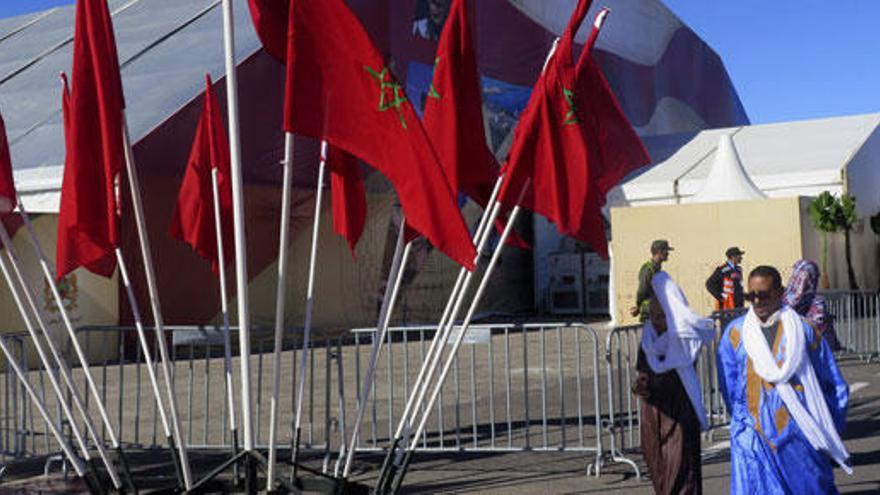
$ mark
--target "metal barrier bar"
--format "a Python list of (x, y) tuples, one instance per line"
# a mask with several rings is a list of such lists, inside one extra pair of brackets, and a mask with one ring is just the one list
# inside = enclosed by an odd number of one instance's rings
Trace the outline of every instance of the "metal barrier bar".
[[(466, 345), (472, 348), (460, 355), (434, 409), (433, 427), (428, 429), (419, 440), (422, 450), (434, 452), (444, 451), (507, 452), (528, 450), (545, 451), (577, 451), (594, 453), (598, 464), (602, 446), (599, 349), (601, 344), (596, 332), (585, 325), (570, 323), (516, 324), (480, 325), (471, 328)], [(400, 414), (406, 395), (396, 387), (408, 388), (414, 369), (407, 364), (409, 353), (424, 357), (424, 351), (437, 329), (432, 326), (389, 328), (390, 341), (386, 345), (398, 359), (377, 370), (377, 385), (374, 401), (377, 417), (373, 424), (377, 441), (360, 441), (356, 447), (360, 450), (377, 450), (385, 446), (399, 418), (382, 416)], [(365, 335), (374, 336), (375, 329), (353, 329), (348, 340), (358, 343)], [(572, 441), (573, 432), (578, 437)]]
[(880, 358), (880, 293), (863, 291), (828, 290), (819, 292), (826, 300), (827, 317), (841, 347), (838, 351), (839, 355), (853, 355), (865, 362), (870, 362), (876, 358)]
[[(630, 391), (640, 340), (640, 325), (602, 330), (603, 340), (594, 328), (574, 323), (508, 324), (472, 326), (466, 344), (471, 350), (462, 354), (448, 383), (444, 385), (430, 427), (419, 440), (423, 451), (580, 451), (596, 455), (587, 472), (598, 476), (607, 463), (623, 462), (640, 474), (632, 457), (639, 449), (640, 402)], [(383, 449), (392, 435), (419, 366), (410, 366), (410, 357), (425, 360), (427, 346), (437, 329), (433, 326), (389, 328), (387, 357), (377, 370), (376, 385), (369, 397), (360, 397), (358, 388), (346, 397), (346, 384), (361, 382), (361, 354), (370, 350), (375, 329), (356, 329), (332, 339), (325, 336), (315, 337), (306, 395), (308, 424), (304, 425), (305, 448), (322, 452), (329, 471), (329, 450), (333, 444), (344, 444), (346, 430), (352, 430), (353, 414), (362, 400), (370, 400), (370, 436), (362, 436), (355, 448), (366, 452)], [(187, 405), (185, 430), (190, 448), (229, 448), (231, 439), (225, 426), (228, 412), (222, 380), (211, 379), (223, 338), (220, 327), (167, 327), (173, 338), (175, 389), (180, 404)], [(77, 334), (91, 355), (100, 363), (102, 397), (118, 406), (119, 437), (128, 445), (156, 447), (157, 410), (141, 400), (143, 354), (133, 340), (133, 328), (83, 327)], [(870, 361), (880, 351), (880, 298), (874, 293), (841, 293), (828, 297), (829, 313), (834, 315), (839, 337), (848, 352)], [(0, 382), (0, 451), (3, 459), (56, 448), (48, 439), (40, 441), (46, 430), (19, 399), (19, 387), (8, 376)], [(698, 366), (710, 426), (708, 439), (728, 422), (715, 373), (717, 341), (703, 350)], [(287, 392), (295, 389), (299, 341), (293, 337), (285, 342), (281, 378), (291, 380)], [(265, 439), (268, 405), (257, 387), (255, 439)], [(252, 349), (267, 350), (273, 331), (253, 330)], [(261, 354), (253, 355), (256, 385), (263, 384), (263, 373), (273, 373), (262, 365)], [(733, 314), (717, 315), (719, 335)], [(279, 445), (289, 441), (283, 434), (278, 437)], [(289, 419), (295, 403), (285, 412)], [(28, 353), (21, 342), (22, 357)], [(33, 381), (41, 379), (34, 369)]]

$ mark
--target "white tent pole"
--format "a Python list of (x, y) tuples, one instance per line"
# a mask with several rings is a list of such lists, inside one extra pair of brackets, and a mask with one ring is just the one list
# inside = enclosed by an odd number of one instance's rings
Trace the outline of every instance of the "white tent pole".
[[(108, 456), (102, 440), (98, 435), (91, 418), (74, 383), (70, 370), (55, 343), (54, 335), (49, 332), (41, 313), (35, 302), (33, 289), (22, 273), (20, 267), (20, 262), (4, 225), (0, 221), (0, 237), (13, 272), (28, 305), (43, 335), (52, 357), (57, 365), (61, 376), (65, 384), (70, 391), (70, 395), (75, 407), (81, 416), (88, 435), (94, 442), (99, 455), (106, 467), (114, 487), (118, 489), (122, 487), (122, 483), (114, 466)], [(30, 321), (28, 324), (28, 329), (35, 341), (35, 348), (38, 344), (38, 336)], [(11, 290), (15, 290), (8, 276), (8, 267), (4, 264), (3, 270)], [(27, 318), (26, 312), (22, 312), (22, 317)], [(16, 297), (20, 303), (20, 294)], [(23, 305), (19, 311), (25, 311)]]
[(241, 386), (241, 399), (242, 403), (241, 418), (243, 433), (244, 451), (254, 451), (254, 439), (252, 429), (250, 363), (250, 339), (246, 240), (244, 228), (244, 206), (239, 137), (239, 124), (236, 67), (234, 48), (233, 12), (231, 0), (222, 0), (223, 16), (224, 45), (230, 153), (234, 232), (236, 257), (236, 276), (240, 358)]
[(19, 204), (19, 213), (28, 232), (30, 241), (35, 251), (47, 285), (51, 290), (53, 298), (58, 309), (63, 323), (84, 374), (87, 386), (94, 400), (107, 432), (112, 446), (116, 449), (120, 449), (121, 445), (117, 436), (91, 372), (87, 357), (84, 353), (55, 282), (52, 271), (27, 212), (23, 204)]
[[(393, 438), (399, 438), (410, 422), (409, 417), (412, 411), (412, 407), (420, 393), (420, 389), (426, 385), (423, 381), (426, 371), (431, 368), (436, 360), (434, 356), (443, 348), (439, 342), (446, 342), (448, 336), (446, 324), (450, 315), (451, 310), (460, 293), (461, 287), (468, 271), (462, 267), (437, 326), (437, 330), (415, 381), (398, 424), (397, 430)], [(503, 181), (504, 175), (500, 174), (496, 180), (493, 190), (478, 224), (473, 240), (475, 246), (479, 246), (482, 238), (490, 232), (493, 224), (486, 227), (491, 213), (492, 205), (494, 204)]]
[[(283, 169), (281, 216), (279, 230), (279, 245), (277, 269), (278, 282), (276, 296), (276, 307), (273, 364), (273, 387), (270, 402), (270, 422), (268, 464), (267, 473), (267, 491), (272, 491), (274, 486), (277, 451), (276, 441), (278, 417), (278, 406), (280, 391), (281, 355), (283, 344), (284, 325), (289, 249), (289, 241), (293, 154), (294, 150), (294, 134), (285, 131)], [(317, 218), (320, 207), (321, 186), (324, 162), (324, 143), (322, 143), (322, 151), (320, 160), (317, 193), (318, 202), (315, 213)]]
[(187, 453), (186, 440), (181, 431), (177, 410), (177, 401), (175, 396), (173, 384), (172, 367), (165, 337), (164, 326), (150, 245), (140, 191), (139, 182), (127, 125), (127, 120), (123, 113), (123, 134), (126, 169), (134, 213), (148, 291), (153, 314), (155, 330), (162, 366), (171, 419), (172, 432), (176, 441), (185, 489), (190, 489), (192, 485), (192, 478)]
[[(7, 346), (6, 342), (4, 337), (0, 336), (0, 350), (5, 356), (8, 362), (42, 417), (64, 453), (73, 466), (75, 471), (80, 478), (84, 477), (86, 474), (84, 463), (75, 454), (73, 450), (67, 441), (58, 429), (53, 420), (50, 416), (43, 401), (36, 393), (28, 381), (26, 375), (17, 362), (14, 355)], [(51, 370), (47, 370), (50, 376), (52, 375)]]
[(44, 348), (27, 312), (16, 284), (11, 274), (5, 256), (0, 256), (0, 268), (7, 283), (16, 305), (25, 324), (26, 328), (32, 339), (39, 358), (46, 371), (50, 382), (60, 406), (71, 427), (72, 432), (84, 459), (89, 460), (91, 456), (78, 425), (64, 396), (63, 389), (59, 384), (51, 362), (45, 352)]
[[(516, 206), (512, 211), (500, 239), (474, 297), (451, 350), (446, 360), (442, 371), (435, 385), (409, 449), (414, 449), (417, 445), (418, 439), (423, 433), (432, 409), (450, 369), (456, 355), (462, 343), (471, 320), (480, 302), (486, 287), (503, 249), (505, 242), (522, 207)], [(528, 181), (523, 188), (517, 203), (521, 202), (529, 185)], [(496, 203), (495, 211), (492, 212), (496, 214), (499, 203)]]
[[(384, 341), (385, 341), (394, 307), (403, 277), (403, 273), (411, 250), (412, 242), (406, 243), (401, 255), (400, 248), (404, 241), (405, 233), (405, 218), (401, 223), (397, 242), (384, 298), (374, 339), (370, 360), (360, 395), (361, 399), (346, 456), (342, 477), (346, 479), (350, 473), (358, 440), (360, 426), (369, 401), (368, 398), (372, 392), (375, 371)], [(387, 292), (390, 287), (391, 293)]]
[(235, 403), (231, 351), (231, 342), (228, 307), (223, 232), (220, 208), (218, 178), (218, 171), (217, 167), (212, 167), (211, 174), (216, 236), (221, 302), (221, 310), (223, 322), (224, 350), (224, 372), (229, 414), (229, 428), (231, 433), (234, 451), (238, 450), (238, 442), (235, 415)]

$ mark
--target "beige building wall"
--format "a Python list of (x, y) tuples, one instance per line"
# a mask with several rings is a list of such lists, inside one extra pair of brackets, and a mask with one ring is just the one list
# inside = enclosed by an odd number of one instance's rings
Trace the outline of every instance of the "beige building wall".
[(786, 280), (792, 264), (803, 256), (802, 239), (802, 199), (794, 197), (744, 201), (617, 208), (611, 209), (612, 245), (614, 255), (613, 272), (617, 313), (614, 318), (621, 324), (636, 323), (635, 319), (629, 315), (629, 309), (634, 306), (640, 266), (650, 258), (650, 245), (653, 239), (668, 239), (674, 250), (664, 268), (681, 286), (693, 307), (699, 312), (706, 314), (712, 310), (713, 299), (705, 289), (705, 280), (719, 264), (724, 262), (724, 252), (728, 247), (738, 246), (746, 252), (742, 266), (746, 273), (757, 265), (768, 264), (778, 267)]
[[(380, 304), (383, 296), (383, 281), (387, 275), (384, 257), (393, 251), (397, 230), (392, 228), (389, 220), (398, 209), (394, 194), (382, 193), (368, 193), (368, 216), (362, 237), (356, 248), (356, 259), (352, 257), (347, 243), (333, 231), (330, 194), (324, 194), (319, 229), (319, 244), (316, 268), (315, 299), (312, 319), (313, 327), (332, 335), (353, 328), (375, 326)], [(436, 249), (427, 250), (413, 249), (410, 262), (419, 262), (419, 268), (400, 292), (392, 319), (392, 324), (434, 323), (439, 318), (459, 272), (459, 266)], [(531, 252), (507, 247), (478, 312), (503, 311), (508, 312), (531, 306)], [(291, 240), (285, 304), (285, 326), (302, 327), (304, 319), (311, 234), (310, 228)], [(277, 280), (277, 262), (273, 262), (251, 280), (249, 287), (252, 319), (255, 325), (274, 327)], [(470, 201), (462, 211), (468, 226), (476, 224), (482, 210)], [(236, 304), (232, 299), (229, 304), (234, 319)]]
[[(108, 279), (93, 274), (83, 269), (78, 269), (60, 285), (63, 300), (74, 327), (82, 325), (114, 325), (118, 323), (118, 296), (116, 275)], [(50, 331), (62, 337), (62, 348), (66, 348), (68, 340), (66, 331), (48, 285), (44, 277), (25, 227), (21, 227), (13, 237), (13, 244), (22, 266), (24, 276), (31, 284), (36, 296), (36, 303), (49, 327)], [(0, 331), (4, 334), (25, 334), (26, 328), (5, 279), (0, 285)], [(38, 239), (53, 268), (56, 248), (57, 214), (33, 215), (32, 220)], [(118, 340), (114, 338), (93, 339), (89, 344), (90, 359), (95, 362), (106, 357), (115, 356), (118, 351)], [(31, 340), (28, 336), (23, 340), (29, 350), (28, 362), (33, 369), (38, 361)]]

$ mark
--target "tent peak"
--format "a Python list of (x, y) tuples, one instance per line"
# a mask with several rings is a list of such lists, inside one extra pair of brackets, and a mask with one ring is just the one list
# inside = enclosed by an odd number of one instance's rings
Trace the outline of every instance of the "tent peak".
[(715, 152), (714, 162), (702, 189), (691, 198), (691, 202), (706, 202), (740, 200), (766, 198), (765, 194), (755, 185), (743, 165), (732, 139), (733, 133), (726, 133), (720, 136), (718, 146)]

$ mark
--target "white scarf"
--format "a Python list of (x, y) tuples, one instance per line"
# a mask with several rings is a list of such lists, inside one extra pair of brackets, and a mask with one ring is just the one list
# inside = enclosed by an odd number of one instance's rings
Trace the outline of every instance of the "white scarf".
[[(792, 308), (784, 307), (781, 311), (781, 320), (785, 350), (785, 359), (779, 368), (761, 329), (761, 324), (752, 307), (747, 314), (743, 327), (743, 342), (745, 350), (754, 365), (754, 370), (762, 379), (775, 385), (779, 395), (792, 417), (814, 449), (825, 452), (835, 460), (848, 474), (852, 474), (852, 469), (847, 463), (849, 455), (837, 431), (807, 353), (803, 323), (799, 315)], [(790, 382), (795, 375), (803, 386), (806, 403), (806, 407), (800, 401)]]
[(675, 369), (683, 385), (703, 430), (708, 429), (707, 415), (703, 405), (700, 383), (694, 365), (702, 345), (707, 344), (713, 340), (715, 332), (714, 322), (710, 319), (701, 317), (691, 310), (684, 293), (666, 272), (660, 271), (655, 274), (652, 280), (652, 288), (666, 315), (667, 331), (661, 335), (657, 334), (656, 330), (649, 320), (644, 323), (641, 346), (646, 356), (648, 364), (655, 373), (662, 373)]

